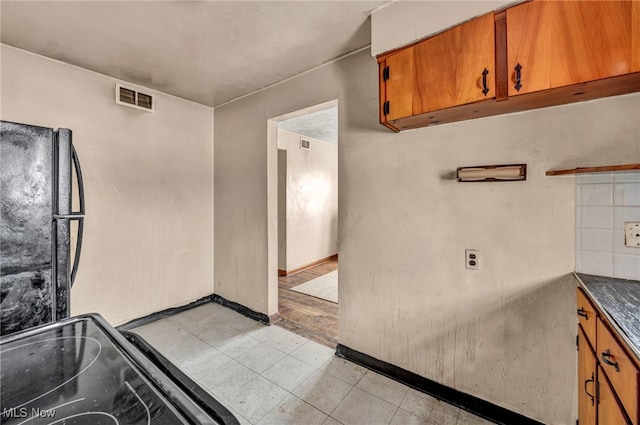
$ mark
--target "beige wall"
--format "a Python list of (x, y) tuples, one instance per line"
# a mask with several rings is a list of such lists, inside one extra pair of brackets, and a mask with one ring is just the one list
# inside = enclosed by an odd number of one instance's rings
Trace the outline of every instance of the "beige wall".
[[(359, 351), (550, 424), (567, 424), (575, 421), (576, 380), (574, 268), (575, 198), (573, 177), (545, 177), (546, 169), (640, 161), (639, 126), (640, 95), (636, 94), (547, 109), (450, 124), (393, 134), (378, 124), (377, 65), (366, 50), (220, 108), (215, 113), (216, 290), (237, 302), (265, 312), (267, 307), (267, 178), (277, 181), (277, 170), (268, 171), (267, 119), (332, 99), (339, 99), (340, 296), (339, 342)], [(526, 182), (462, 184), (451, 179), (457, 166), (512, 163), (527, 162), (529, 173)], [(473, 272), (464, 268), (464, 248), (479, 249), (482, 269)]]
[(87, 212), (83, 250), (78, 274), (72, 293), (72, 314), (98, 312), (115, 325), (153, 312), (189, 302), (213, 293), (213, 118), (212, 109), (157, 92), (157, 109), (153, 114), (114, 104), (115, 79), (2, 45), (1, 56), (1, 119), (50, 127), (66, 127), (71, 129), (84, 174)]
[(311, 150), (307, 151), (299, 148), (300, 135), (284, 129), (278, 129), (278, 145), (286, 147), (286, 199), (278, 198), (278, 204), (284, 203), (286, 210), (286, 257), (284, 270), (290, 271), (336, 254), (338, 249), (338, 168), (337, 145), (305, 136), (311, 143)]

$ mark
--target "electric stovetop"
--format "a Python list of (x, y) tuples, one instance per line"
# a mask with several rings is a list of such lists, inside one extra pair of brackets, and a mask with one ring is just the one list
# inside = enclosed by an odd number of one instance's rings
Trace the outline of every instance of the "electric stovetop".
[(120, 334), (98, 315), (86, 315), (20, 332), (0, 339), (0, 423), (10, 425), (59, 424), (63, 425), (202, 424), (235, 425), (239, 423), (231, 413), (174, 366), (134, 334), (126, 333)]

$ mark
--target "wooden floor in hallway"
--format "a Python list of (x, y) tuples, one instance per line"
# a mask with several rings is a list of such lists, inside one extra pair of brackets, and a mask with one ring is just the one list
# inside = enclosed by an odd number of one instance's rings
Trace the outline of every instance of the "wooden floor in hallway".
[(338, 269), (338, 260), (331, 260), (289, 276), (279, 276), (279, 311), (280, 319), (274, 324), (324, 345), (333, 348), (337, 346), (338, 324), (338, 305), (334, 303), (308, 295), (292, 291), (291, 288)]

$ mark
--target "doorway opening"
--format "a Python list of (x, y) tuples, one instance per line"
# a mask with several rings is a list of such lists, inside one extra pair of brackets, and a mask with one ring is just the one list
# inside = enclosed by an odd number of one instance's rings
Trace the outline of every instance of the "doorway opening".
[(272, 166), (278, 169), (268, 173), (273, 182), (269, 182), (269, 262), (278, 266), (270, 268), (269, 300), (277, 304), (279, 318), (275, 324), (322, 344), (334, 348), (337, 344), (338, 314), (338, 110), (337, 101), (332, 101), (268, 120), (268, 139)]

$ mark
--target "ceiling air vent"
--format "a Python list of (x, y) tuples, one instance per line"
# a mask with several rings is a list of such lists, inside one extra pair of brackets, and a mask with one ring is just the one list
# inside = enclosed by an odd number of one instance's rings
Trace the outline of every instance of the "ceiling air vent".
[(306, 150), (310, 150), (310, 141), (306, 139), (302, 138), (300, 138), (300, 149)]
[(151, 95), (140, 92), (131, 88), (125, 87), (119, 84), (116, 84), (116, 103), (120, 105), (126, 106), (151, 112), (155, 111), (155, 98)]

